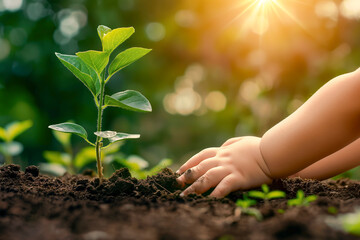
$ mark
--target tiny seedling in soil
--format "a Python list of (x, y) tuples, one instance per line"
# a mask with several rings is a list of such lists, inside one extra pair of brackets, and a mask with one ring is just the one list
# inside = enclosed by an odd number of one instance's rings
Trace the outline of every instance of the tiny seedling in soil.
[(250, 199), (248, 197), (246, 193), (243, 194), (243, 199), (239, 199), (236, 201), (236, 205), (237, 207), (235, 211), (235, 216), (240, 216), (242, 212), (243, 213), (247, 215), (253, 216), (259, 221), (260, 221), (264, 218), (263, 217), (261, 213), (258, 209), (254, 208), (251, 208), (251, 206), (256, 204), (257, 202), (256, 200)]
[(360, 236), (360, 208), (358, 208), (355, 212), (351, 213), (343, 214), (336, 217), (329, 217), (326, 221), (327, 224), (332, 227), (339, 230), (342, 230), (348, 233), (356, 236)]
[[(133, 111), (144, 112), (152, 112), (151, 103), (139, 92), (132, 90), (128, 90), (116, 93), (112, 95), (105, 95), (105, 86), (114, 75), (114, 74), (142, 57), (152, 50), (136, 47), (127, 49), (121, 52), (115, 57), (110, 64), (110, 54), (122, 43), (132, 35), (135, 31), (133, 27), (112, 29), (102, 25), (100, 25), (97, 29), (102, 45), (102, 51), (91, 50), (83, 52), (79, 52), (74, 55), (68, 55), (56, 53), (56, 55), (63, 65), (71, 71), (90, 91), (94, 100), (98, 112), (97, 123), (96, 139), (95, 143), (89, 142), (87, 131), (81, 126), (77, 124), (68, 122), (48, 126), (51, 129), (62, 132), (75, 134), (81, 137), (91, 145), (95, 147), (98, 175), (101, 182), (103, 178), (102, 153), (102, 149), (107, 147), (116, 142), (127, 139), (135, 139), (141, 136), (138, 134), (134, 134), (122, 133), (114, 131), (102, 131), (102, 125), (103, 111), (108, 107), (115, 107)], [(108, 139), (108, 145), (104, 146), (103, 139)]]
[(262, 191), (249, 191), (248, 193), (249, 197), (260, 199), (267, 201), (273, 199), (281, 198), (285, 198), (286, 196), (285, 192), (277, 190), (271, 191), (270, 190), (268, 186), (269, 185), (264, 184), (263, 183), (261, 187)]
[(288, 200), (287, 204), (289, 205), (287, 206), (309, 206), (309, 203), (314, 201), (318, 198), (317, 197), (316, 195), (310, 195), (306, 197), (305, 196), (304, 192), (302, 190), (298, 190), (296, 196), (296, 198)]
[(328, 207), (328, 213), (335, 215), (338, 213), (338, 209), (336, 207), (332, 206)]
[(0, 144), (0, 153), (4, 154), (5, 160), (5, 164), (11, 164), (12, 162), (12, 158), (15, 156), (20, 154), (23, 150), (23, 145), (19, 142), (14, 141), (15, 138), (31, 127), (32, 127), (33, 123), (30, 119), (25, 121), (19, 122), (13, 122), (9, 124), (4, 128), (0, 128), (0, 137), (4, 142)]

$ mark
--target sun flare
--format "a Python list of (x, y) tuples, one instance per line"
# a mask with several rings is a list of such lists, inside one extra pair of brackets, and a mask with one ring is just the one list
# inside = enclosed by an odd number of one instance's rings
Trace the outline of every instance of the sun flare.
[[(297, 23), (300, 27), (304, 28), (301, 22), (297, 19), (295, 15), (289, 11), (286, 5), (286, 2), (279, 0), (244, 0), (238, 5), (239, 9), (242, 9), (233, 20), (234, 21), (241, 17), (245, 17), (244, 25), (246, 30), (250, 30), (255, 33), (261, 35), (266, 33), (270, 25), (270, 20), (275, 16), (281, 19), (289, 18), (293, 21)], [(293, 0), (291, 1), (297, 1)]]
[(274, 1), (276, 0), (258, 0), (259, 4), (259, 5), (263, 5), (270, 4)]

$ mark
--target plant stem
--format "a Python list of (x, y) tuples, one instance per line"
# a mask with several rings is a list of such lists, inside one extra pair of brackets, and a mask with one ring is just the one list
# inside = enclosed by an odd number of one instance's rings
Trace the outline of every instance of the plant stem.
[(69, 166), (69, 170), (71, 174), (76, 174), (77, 170), (74, 165), (74, 158), (72, 149), (70, 145), (68, 145), (64, 146), (64, 148), (65, 152), (69, 155), (71, 160)]
[(5, 165), (12, 164), (12, 156), (10, 155), (5, 155), (5, 164), (7, 164)]
[[(98, 108), (98, 112), (97, 131), (100, 132), (101, 132), (102, 124), (102, 119), (104, 100), (104, 95), (105, 85), (105, 81), (99, 75), (99, 77), (101, 84), (101, 89), (99, 103)], [(101, 150), (103, 145), (101, 137), (97, 136), (96, 143), (96, 155), (98, 174), (99, 178), (101, 183), (103, 179), (103, 170), (101, 160)]]

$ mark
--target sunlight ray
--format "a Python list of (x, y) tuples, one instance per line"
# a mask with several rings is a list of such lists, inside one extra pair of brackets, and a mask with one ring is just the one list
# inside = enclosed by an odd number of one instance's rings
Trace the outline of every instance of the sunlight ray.
[[(230, 24), (232, 23), (242, 16), (253, 8), (253, 6), (257, 4), (257, 1), (252, 1), (252, 2), (249, 6), (245, 7), (247, 8), (245, 9), (232, 20), (228, 23)], [(247, 2), (251, 2), (249, 1), (247, 1), (243, 4), (244, 6)]]
[[(285, 16), (288, 17), (298, 25), (304, 30), (306, 30), (306, 28), (302, 22), (292, 13), (288, 10), (284, 3), (278, 0), (255, 0), (251, 1), (244, 1), (237, 7), (245, 7), (245, 9), (235, 16), (227, 25), (232, 23), (247, 13), (248, 14), (244, 28), (250, 30), (251, 26), (257, 26), (258, 28), (264, 30), (258, 31), (260, 36), (266, 32), (265, 28), (268, 28), (268, 26), (271, 15), (273, 15), (280, 19), (284, 19)], [(296, 3), (300, 3), (304, 5), (308, 5), (302, 1), (296, 0), (290, 0)], [(256, 33), (257, 30), (253, 28)]]
[(291, 13), (280, 3), (277, 1), (275, 0), (272, 2), (278, 6), (278, 9), (282, 10), (285, 14), (289, 17), (302, 28), (305, 30), (306, 30), (306, 27)]

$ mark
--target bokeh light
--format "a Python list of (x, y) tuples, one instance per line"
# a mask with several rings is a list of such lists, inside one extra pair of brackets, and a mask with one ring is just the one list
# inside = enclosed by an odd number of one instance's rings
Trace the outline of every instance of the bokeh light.
[(227, 100), (226, 96), (222, 92), (218, 91), (213, 91), (209, 93), (208, 94), (205, 99), (205, 106), (211, 110), (218, 112), (224, 110), (226, 106)]
[(48, 15), (48, 11), (47, 10), (42, 2), (32, 2), (28, 4), (26, 8), (26, 13), (28, 18), (33, 21), (36, 21)]
[(152, 22), (148, 23), (145, 29), (147, 36), (149, 39), (156, 42), (162, 40), (165, 36), (166, 32), (165, 28), (162, 23), (156, 22)]
[(0, 61), (4, 59), (9, 55), (11, 48), (10, 43), (5, 39), (1, 39), (0, 37)]
[(9, 34), (9, 39), (12, 44), (16, 46), (21, 46), (25, 44), (27, 40), (27, 32), (22, 28), (12, 28)]
[(356, 0), (343, 0), (340, 6), (340, 11), (343, 16), (350, 19), (360, 19), (360, 1)]
[(175, 20), (178, 25), (182, 27), (189, 28), (194, 27), (196, 24), (198, 20), (196, 15), (193, 11), (189, 10), (179, 10), (175, 15)]
[(2, 4), (5, 9), (5, 10), (12, 11), (17, 11), (21, 8), (23, 4), (23, 0), (2, 0)]
[(330, 0), (325, 0), (327, 1), (319, 1), (315, 6), (315, 11), (316, 13), (319, 17), (328, 18), (335, 21), (338, 19), (338, 8), (335, 2), (334, 2)]

